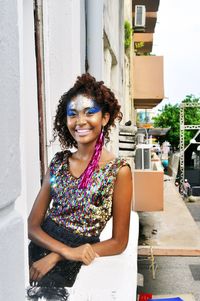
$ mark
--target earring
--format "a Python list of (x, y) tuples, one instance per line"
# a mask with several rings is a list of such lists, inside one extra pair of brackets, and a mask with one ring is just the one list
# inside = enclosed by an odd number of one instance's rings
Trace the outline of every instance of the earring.
[(86, 188), (87, 186), (91, 181), (92, 174), (96, 168), (97, 168), (100, 157), (104, 143), (104, 130), (102, 125), (102, 129), (100, 134), (95, 145), (95, 149), (92, 157), (91, 160), (88, 165), (86, 169), (82, 175), (82, 177), (81, 182), (80, 182), (78, 187), (81, 188)]

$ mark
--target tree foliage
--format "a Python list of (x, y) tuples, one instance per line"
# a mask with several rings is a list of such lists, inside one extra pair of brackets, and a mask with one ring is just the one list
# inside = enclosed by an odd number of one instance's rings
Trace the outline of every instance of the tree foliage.
[[(169, 141), (172, 146), (173, 147), (178, 148), (180, 139), (179, 137), (180, 133), (180, 109), (179, 104), (171, 105), (173, 104), (166, 104), (159, 112), (158, 116), (154, 117), (154, 127), (160, 127), (165, 128), (170, 127), (170, 129), (165, 137), (159, 139), (161, 143), (165, 140)], [(184, 113), (185, 125), (199, 125), (200, 123), (200, 108), (195, 108), (187, 107)], [(185, 133), (185, 146), (189, 144), (190, 141), (194, 136), (197, 131), (195, 130), (186, 130)], [(193, 95), (187, 95), (183, 102), (188, 103), (200, 103), (200, 98), (197, 98)]]

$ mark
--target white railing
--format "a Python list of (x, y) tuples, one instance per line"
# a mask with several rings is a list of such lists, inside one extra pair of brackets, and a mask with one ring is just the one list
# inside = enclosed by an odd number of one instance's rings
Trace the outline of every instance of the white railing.
[[(131, 211), (131, 220), (128, 246), (122, 254), (113, 256), (99, 257), (89, 266), (82, 266), (81, 270), (78, 275), (74, 286), (71, 290), (71, 297), (70, 301), (113, 301), (111, 300), (120, 301), (124, 300), (129, 301), (136, 301), (137, 277), (137, 253), (138, 245), (139, 223), (138, 213)], [(112, 221), (109, 221), (101, 236), (102, 240), (108, 239), (111, 235), (112, 229)]]

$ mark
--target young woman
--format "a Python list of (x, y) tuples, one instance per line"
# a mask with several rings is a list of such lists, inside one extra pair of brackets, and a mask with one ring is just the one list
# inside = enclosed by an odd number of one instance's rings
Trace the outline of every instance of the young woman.
[[(82, 264), (89, 265), (96, 257), (119, 254), (125, 250), (128, 241), (132, 186), (131, 172), (130, 167), (124, 159), (117, 158), (110, 152), (104, 148), (104, 138), (109, 142), (109, 132), (117, 119), (121, 120), (120, 106), (112, 91), (103, 84), (87, 73), (78, 78), (73, 87), (60, 98), (54, 124), (54, 138), (58, 135), (63, 151), (55, 154), (48, 169), (40, 191), (36, 199), (28, 220), (28, 231), (31, 242), (29, 246), (30, 274), (30, 281), (33, 286), (28, 292), (30, 297), (45, 295), (45, 288), (69, 287), (73, 285), (77, 274)], [(100, 241), (99, 237), (107, 222), (113, 215), (113, 226), (112, 237), (105, 241)], [(34, 290), (33, 287), (40, 287), (40, 290)], [(57, 295), (59, 295), (59, 289), (56, 289)], [(77, 151), (71, 152), (72, 147)]]

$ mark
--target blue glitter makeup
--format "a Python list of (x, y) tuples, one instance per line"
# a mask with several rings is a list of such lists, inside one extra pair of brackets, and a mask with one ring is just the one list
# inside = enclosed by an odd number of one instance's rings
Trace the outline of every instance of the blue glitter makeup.
[(75, 111), (73, 110), (68, 106), (67, 107), (67, 111), (66, 109), (67, 116), (72, 117), (76, 115)]
[(71, 117), (75, 116), (82, 111), (83, 111), (87, 114), (93, 114), (97, 113), (102, 110), (101, 109), (100, 106), (98, 106), (94, 100), (82, 95), (78, 95), (78, 96), (71, 100), (67, 106), (66, 111), (67, 116)]
[(101, 110), (99, 106), (97, 105), (94, 106), (94, 107), (87, 110), (86, 113), (90, 114), (94, 114), (99, 112)]

